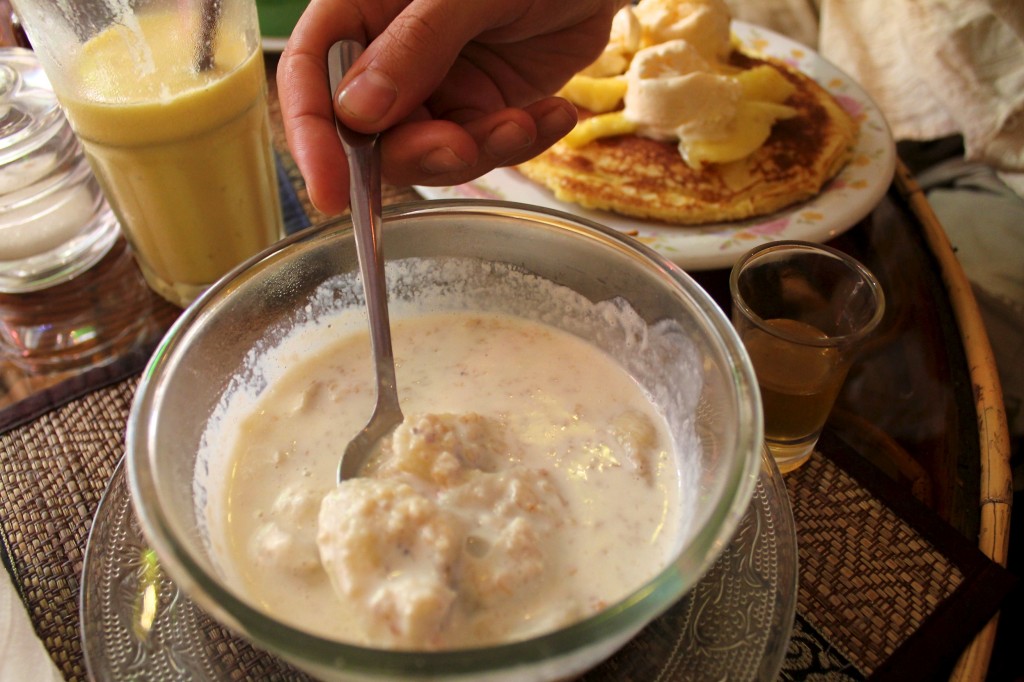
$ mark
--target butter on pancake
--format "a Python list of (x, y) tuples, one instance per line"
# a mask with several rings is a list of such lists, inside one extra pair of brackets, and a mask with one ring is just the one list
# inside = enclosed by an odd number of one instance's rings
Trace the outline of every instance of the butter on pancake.
[[(747, 55), (721, 35), (722, 17), (729, 18), (720, 0), (641, 0), (634, 10), (627, 6), (616, 18), (607, 50), (593, 65), (572, 80), (561, 93), (577, 105), (582, 119), (575, 130), (543, 154), (517, 167), (527, 177), (550, 188), (559, 199), (591, 208), (679, 224), (696, 224), (737, 220), (771, 213), (814, 196), (848, 162), (857, 132), (854, 121), (816, 81), (775, 60)], [(701, 37), (697, 46), (686, 42), (696, 34)]]

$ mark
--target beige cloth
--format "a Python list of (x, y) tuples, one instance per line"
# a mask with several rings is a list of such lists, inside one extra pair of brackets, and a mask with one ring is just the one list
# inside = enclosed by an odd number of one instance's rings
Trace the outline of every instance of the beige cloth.
[(734, 18), (767, 28), (793, 39), (800, 43), (816, 50), (818, 49), (820, 0), (725, 0), (731, 11)]
[(64, 680), (58, 671), (43, 644), (36, 635), (27, 612), (14, 587), (7, 571), (0, 566), (0, 609), (0, 681), (21, 681), (42, 682)]

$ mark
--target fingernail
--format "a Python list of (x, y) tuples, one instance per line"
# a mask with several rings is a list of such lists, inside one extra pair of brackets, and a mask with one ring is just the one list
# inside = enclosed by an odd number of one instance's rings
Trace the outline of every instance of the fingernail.
[(565, 109), (560, 107), (556, 107), (540, 118), (537, 122), (538, 137), (543, 138), (561, 137), (571, 130), (576, 125), (576, 119), (570, 112)]
[(521, 126), (511, 121), (506, 121), (491, 131), (485, 142), (485, 149), (489, 155), (497, 159), (505, 159), (513, 156), (520, 151), (532, 144), (533, 140)]
[(360, 74), (342, 90), (338, 97), (338, 101), (341, 108), (352, 117), (368, 123), (373, 123), (384, 117), (397, 99), (397, 89), (394, 83), (380, 72), (368, 69)]
[(442, 147), (433, 150), (424, 155), (421, 159), (420, 164), (421, 169), (428, 173), (437, 174), (447, 173), (462, 170), (470, 166), (467, 162), (460, 158), (448, 147)]

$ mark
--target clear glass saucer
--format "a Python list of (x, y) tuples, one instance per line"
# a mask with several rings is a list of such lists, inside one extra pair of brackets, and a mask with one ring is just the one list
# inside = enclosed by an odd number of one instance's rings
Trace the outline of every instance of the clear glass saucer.
[[(785, 656), (795, 614), (797, 587), (797, 546), (792, 514), (784, 481), (765, 449), (760, 475), (749, 507), (732, 542), (701, 582), (682, 600), (644, 630), (613, 657), (580, 678), (581, 682), (601, 682), (625, 679), (666, 680), (774, 680)], [(88, 543), (83, 571), (80, 616), (83, 651), (90, 677), (97, 682), (143, 678), (152, 682), (249, 679), (308, 680), (307, 676), (227, 631), (191, 601), (160, 569), (159, 561), (146, 543), (131, 506), (122, 460), (98, 506)]]

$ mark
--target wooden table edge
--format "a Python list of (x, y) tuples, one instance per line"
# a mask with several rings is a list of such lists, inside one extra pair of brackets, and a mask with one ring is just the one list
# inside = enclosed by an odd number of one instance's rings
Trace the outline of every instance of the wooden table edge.
[[(979, 495), (980, 512), (979, 549), (992, 560), (1005, 568), (1008, 554), (1011, 509), (1013, 496), (1008, 427), (1002, 393), (994, 356), (973, 290), (946, 234), (923, 192), (902, 162), (897, 162), (895, 181), (898, 188), (920, 220), (924, 236), (940, 266), (940, 275), (949, 295), (950, 302), (963, 344), (974, 394), (978, 427), (981, 477)], [(986, 676), (995, 641), (998, 619), (998, 614), (980, 632), (960, 657), (951, 679), (960, 682), (982, 682)]]

